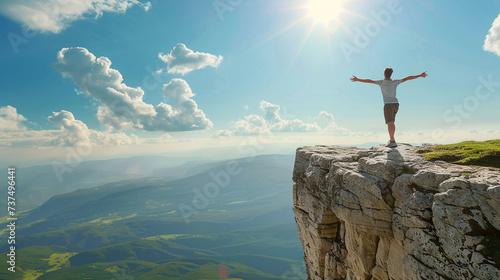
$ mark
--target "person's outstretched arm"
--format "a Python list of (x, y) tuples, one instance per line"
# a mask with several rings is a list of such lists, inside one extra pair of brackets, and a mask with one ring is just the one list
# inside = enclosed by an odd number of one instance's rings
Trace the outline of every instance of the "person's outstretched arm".
[(402, 82), (407, 82), (405, 81), (416, 79), (420, 77), (423, 77), (424, 78), (428, 76), (427, 73), (427, 71), (424, 72), (419, 75), (411, 76), (406, 77), (402, 79)]
[(377, 83), (373, 80), (369, 79), (360, 79), (355, 76), (353, 76), (350, 80), (353, 82), (357, 82), (370, 83), (375, 84)]

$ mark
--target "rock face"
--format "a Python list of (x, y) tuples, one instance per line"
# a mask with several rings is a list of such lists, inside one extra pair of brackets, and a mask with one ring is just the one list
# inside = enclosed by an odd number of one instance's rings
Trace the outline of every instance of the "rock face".
[(443, 162), (427, 162), (415, 152), (416, 148), (402, 143), (396, 150), (380, 146), (369, 149), (330, 146), (303, 147), (297, 150), (294, 172), (294, 210), (299, 234), (305, 253), (304, 257), (309, 279), (387, 280), (428, 279), (444, 280), (457, 279), (500, 279), (500, 270), (491, 251), (500, 248), (500, 174), (499, 170), (454, 165)]

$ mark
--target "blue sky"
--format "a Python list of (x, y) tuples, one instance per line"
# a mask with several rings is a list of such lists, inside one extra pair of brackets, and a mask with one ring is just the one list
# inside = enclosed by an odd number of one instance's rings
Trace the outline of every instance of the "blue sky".
[(498, 106), (500, 102), (500, 18), (500, 1), (456, 1), (362, 0), (326, 1), (326, 19), (311, 7), (313, 0), (167, 1), (105, 0), (9, 1), (0, 3), (2, 66), (0, 78), (0, 150), (11, 162), (38, 161), (58, 156), (64, 157), (69, 149), (92, 147), (90, 154), (116, 155), (197, 150), (203, 148), (229, 147), (264, 142), (271, 147), (286, 147), (293, 153), (293, 147), (306, 144), (360, 144), (370, 142), (386, 142), (388, 138), (382, 114), (382, 97), (378, 86), (349, 82), (350, 77), (382, 79), (383, 68), (394, 67), (394, 79), (428, 71), (429, 77), (403, 83), (397, 90), (401, 108), (397, 118), (396, 141), (415, 143), (448, 143), (466, 140), (486, 140), (500, 137)]

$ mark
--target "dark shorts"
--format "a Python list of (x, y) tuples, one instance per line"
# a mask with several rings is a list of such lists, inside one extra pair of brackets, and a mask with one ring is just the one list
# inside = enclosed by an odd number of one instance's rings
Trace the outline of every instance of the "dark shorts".
[(390, 122), (395, 122), (395, 118), (399, 108), (399, 104), (397, 103), (393, 103), (395, 104), (385, 104), (384, 107), (384, 115), (386, 124)]

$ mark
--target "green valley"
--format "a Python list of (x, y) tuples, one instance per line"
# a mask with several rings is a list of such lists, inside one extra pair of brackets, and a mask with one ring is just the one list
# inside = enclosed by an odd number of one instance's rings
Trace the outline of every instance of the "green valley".
[[(298, 237), (292, 210), (291, 182), (292, 156), (270, 155), (209, 164), (205, 163), (193, 168), (196, 172), (185, 170), (186, 177), (175, 180), (159, 177), (148, 177), (118, 181), (95, 187), (81, 189), (54, 196), (36, 208), (19, 213), (20, 225), (16, 242), (16, 272), (0, 271), (0, 279), (217, 279), (304, 279), (303, 252)], [(232, 175), (227, 172), (229, 164), (240, 171)], [(2, 242), (1, 251), (6, 253), (9, 249), (6, 242)], [(211, 193), (206, 191), (206, 186), (212, 187)], [(183, 212), (182, 206), (192, 211)]]

